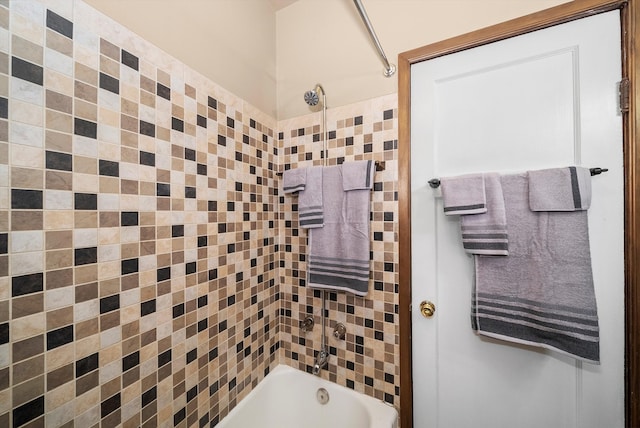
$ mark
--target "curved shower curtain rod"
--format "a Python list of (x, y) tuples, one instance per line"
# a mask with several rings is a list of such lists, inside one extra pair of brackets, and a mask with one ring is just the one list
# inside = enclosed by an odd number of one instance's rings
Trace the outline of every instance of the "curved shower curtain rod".
[(385, 69), (383, 73), (385, 77), (390, 77), (394, 74), (396, 70), (396, 66), (389, 62), (378, 39), (370, 21), (362, 3), (361, 0), (353, 0), (356, 7), (366, 27), (371, 38), (377, 49), (379, 55), (384, 65)]

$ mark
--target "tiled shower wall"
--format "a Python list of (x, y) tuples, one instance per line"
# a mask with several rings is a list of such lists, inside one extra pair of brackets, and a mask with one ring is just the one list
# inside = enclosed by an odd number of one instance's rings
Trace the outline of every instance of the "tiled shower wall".
[[(371, 194), (371, 270), (369, 292), (365, 298), (345, 293), (328, 292), (326, 319), (327, 344), (331, 355), (329, 369), (322, 372), (323, 377), (399, 407), (398, 265), (397, 180), (397, 95), (391, 95), (351, 105), (327, 109), (328, 166), (356, 160), (374, 160), (384, 164), (384, 170), (375, 173), (373, 190)], [(307, 230), (299, 228), (296, 196), (279, 194), (280, 243), (280, 291), (282, 303), (280, 340), (282, 362), (308, 372), (314, 364), (315, 355), (321, 348), (321, 292), (306, 287)], [(319, 112), (279, 123), (278, 143), (280, 150), (280, 168), (285, 169), (322, 164), (322, 132)], [(313, 315), (316, 322), (315, 330), (307, 333), (300, 330), (298, 322), (308, 315)], [(341, 322), (348, 328), (345, 340), (336, 340), (332, 334), (335, 324)]]
[[(304, 287), (306, 232), (298, 228), (294, 197), (282, 196), (276, 170), (320, 163), (319, 117), (316, 113), (278, 123), (81, 2), (68, 0), (0, 0), (0, 426), (100, 426), (104, 427), (213, 426), (279, 362), (309, 371), (319, 345), (319, 328), (306, 335), (299, 332), (298, 321), (308, 312), (319, 318), (321, 303), (318, 293)], [(330, 368), (322, 376), (398, 406), (397, 257), (396, 169), (397, 99), (393, 96), (329, 110), (329, 164), (356, 159), (386, 160), (386, 171), (376, 172), (372, 203), (372, 281), (367, 298), (329, 293), (327, 328), (339, 321), (347, 324), (347, 341), (329, 340), (332, 356)]]
[(0, 2), (0, 273), (0, 426), (103, 427), (205, 426), (214, 423), (264, 376), (265, 370), (278, 362), (277, 242), (277, 228), (274, 171), (274, 120), (248, 105), (83, 4), (69, 0), (52, 1), (15, 0)]

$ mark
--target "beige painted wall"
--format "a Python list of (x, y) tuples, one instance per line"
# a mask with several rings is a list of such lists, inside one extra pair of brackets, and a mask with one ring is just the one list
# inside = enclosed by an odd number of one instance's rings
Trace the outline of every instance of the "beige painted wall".
[[(382, 75), (383, 67), (351, 0), (300, 0), (275, 12), (271, 0), (84, 0), (90, 4), (217, 83), (275, 118), (285, 119), (309, 113), (309, 108), (303, 101), (303, 93), (320, 82), (326, 91), (328, 108), (336, 107), (397, 92), (397, 75), (387, 78)], [(362, 0), (389, 60), (395, 64), (399, 53), (447, 38), (560, 4), (567, 0)]]
[(213, 81), (273, 117), (277, 117), (275, 62), (275, 10), (268, 0), (84, 0), (84, 1)]
[[(390, 78), (383, 77), (383, 66), (359, 16), (352, 0), (301, 0), (277, 12), (277, 83), (279, 120), (309, 113), (309, 107), (303, 102), (303, 94), (317, 83), (321, 83), (327, 94), (327, 103), (329, 108), (397, 92), (397, 74)], [(567, 0), (362, 0), (374, 28), (390, 62), (396, 63), (398, 54), (405, 51), (562, 3)]]

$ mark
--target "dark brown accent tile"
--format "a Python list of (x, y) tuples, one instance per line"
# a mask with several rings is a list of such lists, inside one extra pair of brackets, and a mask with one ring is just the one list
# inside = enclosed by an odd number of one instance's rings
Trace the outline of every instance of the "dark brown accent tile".
[(76, 397), (77, 397), (99, 386), (99, 371), (95, 370), (81, 377), (76, 379)]
[(121, 179), (120, 190), (122, 194), (128, 194), (137, 195), (138, 193), (138, 181), (123, 179)]
[(45, 173), (45, 188), (53, 190), (66, 190), (68, 191), (72, 190), (73, 177), (71, 172), (55, 171), (47, 170)]
[(138, 287), (139, 282), (139, 278), (138, 273), (133, 273), (135, 274), (130, 274), (125, 276), (121, 278), (121, 290), (124, 291), (130, 290)]
[(75, 287), (75, 304), (98, 298), (98, 285), (97, 281), (92, 283), (80, 285)]
[(0, 369), (0, 391), (2, 391), (8, 388), (9, 388), (10, 372), (9, 367), (4, 367), (6, 368)]
[[(123, 355), (129, 354), (134, 351), (139, 349), (140, 338), (138, 337), (140, 333), (140, 324), (138, 320), (122, 325), (122, 336), (125, 340), (122, 342), (126, 341), (128, 345), (126, 347), (123, 343)], [(125, 348), (129, 350), (125, 353)]]
[(120, 325), (120, 311), (116, 310), (109, 313), (105, 314), (100, 317), (100, 330), (103, 332), (112, 328), (116, 327)]
[(76, 340), (80, 340), (87, 337), (98, 334), (99, 332), (99, 318), (95, 318), (91, 319), (77, 323), (76, 324), (75, 332), (76, 336)]
[(39, 355), (35, 357), (12, 365), (13, 384), (16, 385), (33, 378), (44, 374), (45, 366), (45, 362), (44, 355)]
[(107, 382), (106, 383), (101, 385), (101, 396), (104, 397), (109, 397), (113, 396), (119, 392), (120, 392), (120, 377), (117, 377)]
[(73, 380), (74, 378), (74, 364), (72, 363), (51, 371), (47, 373), (47, 390), (50, 391), (60, 386)]
[(130, 370), (129, 370), (122, 375), (122, 384), (123, 388), (125, 388), (138, 381), (140, 377), (140, 367), (138, 366)]
[(13, 343), (12, 345), (13, 355), (13, 360), (14, 364), (18, 362), (32, 357), (44, 353), (44, 335), (39, 335), (37, 336)]
[(46, 312), (46, 316), (47, 330), (53, 330), (73, 323), (74, 319), (74, 314), (73, 307), (66, 307), (64, 308)]
[(9, 313), (10, 301), (10, 300), (3, 300), (5, 301), (0, 301), (0, 323), (5, 323), (3, 322), (9, 321), (10, 317)]
[(11, 230), (14, 231), (37, 230), (43, 230), (43, 213), (39, 211), (11, 211)]
[(45, 234), (45, 249), (48, 250), (68, 248), (73, 248), (73, 232), (69, 230), (63, 230), (61, 231), (47, 231)]
[(33, 293), (25, 296), (15, 297), (11, 300), (12, 304), (12, 320), (42, 312), (44, 309), (44, 293)]
[(73, 268), (67, 268), (65, 269), (56, 270), (52, 271), (48, 271), (45, 276), (46, 285), (46, 289), (50, 290), (73, 285)]
[(73, 251), (70, 249), (65, 249), (61, 250), (46, 251), (46, 259), (45, 266), (46, 270), (54, 270), (73, 266)]
[(99, 215), (100, 223), (99, 223), (101, 228), (110, 227), (117, 227), (120, 225), (119, 212), (100, 212)]

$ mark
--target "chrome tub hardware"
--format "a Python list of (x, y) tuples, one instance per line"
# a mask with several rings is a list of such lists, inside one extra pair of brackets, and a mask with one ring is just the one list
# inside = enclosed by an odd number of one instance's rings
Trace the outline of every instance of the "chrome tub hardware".
[(300, 321), (300, 329), (305, 332), (308, 332), (312, 330), (315, 324), (314, 319), (312, 315), (307, 315), (304, 319)]
[(334, 327), (333, 336), (338, 340), (344, 340), (345, 338), (346, 332), (346, 328), (344, 324), (342, 323), (337, 323)]
[(328, 403), (330, 398), (329, 395), (328, 391), (324, 388), (319, 388), (316, 393), (316, 397), (318, 401), (321, 405), (324, 405)]
[(315, 375), (319, 375), (322, 369), (327, 367), (328, 365), (329, 353), (325, 348), (322, 348), (318, 353), (316, 357), (315, 363), (311, 372)]

